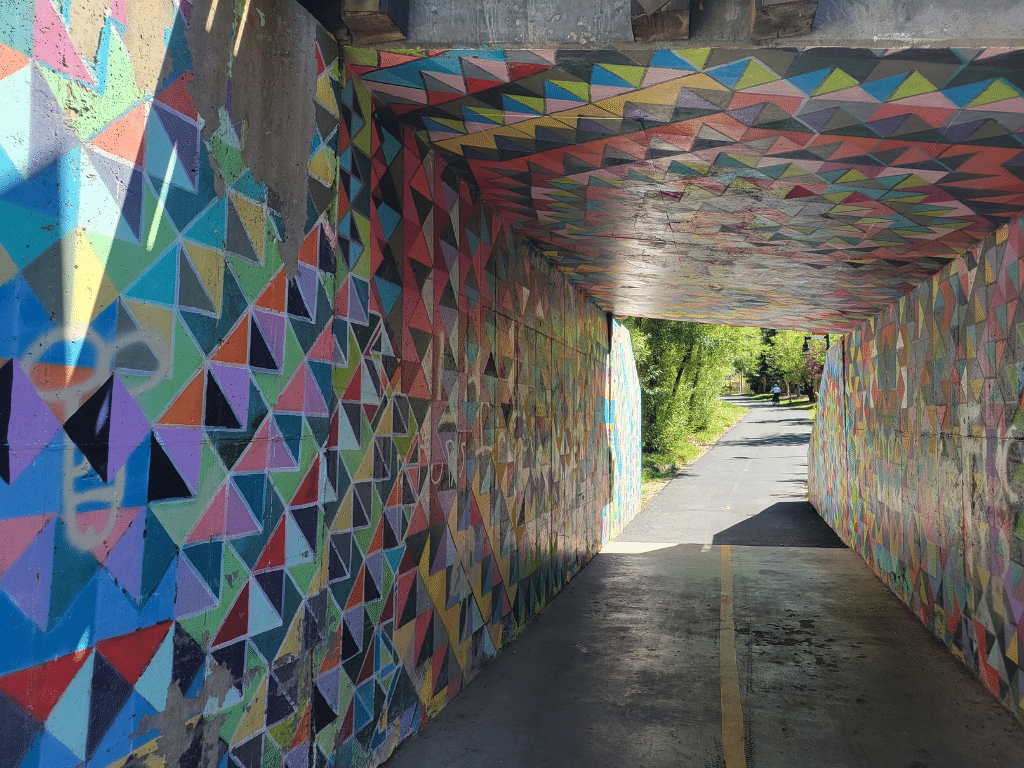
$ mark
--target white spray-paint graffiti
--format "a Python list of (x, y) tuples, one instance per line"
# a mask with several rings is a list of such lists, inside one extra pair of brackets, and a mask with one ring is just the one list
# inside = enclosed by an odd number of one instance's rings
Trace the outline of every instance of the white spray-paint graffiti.
[[(139, 329), (122, 334), (109, 343), (90, 328), (78, 339), (69, 339), (67, 329), (57, 328), (40, 338), (23, 356), (24, 369), (30, 374), (54, 348), (89, 345), (96, 356), (92, 372), (86, 379), (62, 386), (52, 386), (47, 377), (38, 377), (37, 389), (41, 397), (52, 405), (58, 405), (63, 414), (73, 413), (89, 395), (105, 383), (115, 369), (117, 354), (142, 344), (148, 349), (157, 365), (155, 370), (143, 372), (141, 377), (133, 370), (134, 378), (142, 378), (125, 389), (134, 396), (151, 390), (170, 374), (169, 353), (164, 339), (157, 332), (147, 329)], [(109, 484), (103, 482), (69, 437), (65, 437), (62, 488), (63, 493), (62, 516), (69, 541), (84, 550), (98, 547), (114, 529), (125, 492), (125, 468), (121, 467)], [(103, 525), (87, 524), (84, 529), (79, 524), (79, 514), (107, 510)]]

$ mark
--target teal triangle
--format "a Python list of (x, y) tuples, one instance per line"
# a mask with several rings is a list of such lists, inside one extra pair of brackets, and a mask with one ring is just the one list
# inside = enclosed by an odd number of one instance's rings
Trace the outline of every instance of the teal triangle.
[(145, 272), (124, 294), (129, 297), (148, 302), (161, 304), (167, 306), (175, 306), (176, 300), (178, 257), (177, 248), (172, 248)]
[(199, 218), (183, 233), (183, 237), (190, 239), (216, 250), (221, 250), (225, 248), (226, 226), (226, 200), (222, 198), (213, 203), (207, 211)]

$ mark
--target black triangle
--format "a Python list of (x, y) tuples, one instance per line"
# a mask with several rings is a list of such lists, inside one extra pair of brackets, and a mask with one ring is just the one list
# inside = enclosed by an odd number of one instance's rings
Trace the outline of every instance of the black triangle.
[(101, 654), (94, 654), (94, 664), (90, 696), (91, 704), (89, 708), (86, 753), (87, 757), (91, 757), (132, 693), (133, 688)]
[(261, 573), (255, 575), (258, 584), (265, 594), (273, 607), (280, 614), (283, 608), (284, 582), (284, 570), (274, 570)]
[(250, 367), (277, 372), (280, 369), (259, 327), (254, 318), (250, 317), (250, 326), (249, 361)]
[(193, 494), (156, 438), (155, 434), (151, 434), (151, 447), (147, 498), (148, 502), (172, 499), (192, 498)]
[(319, 518), (319, 514), (317, 506), (313, 505), (308, 507), (295, 509), (292, 510), (292, 514), (307, 543), (312, 551), (317, 551), (317, 533)]
[(10, 448), (8, 432), (12, 405), (13, 383), (13, 358), (0, 367), (0, 476), (6, 483), (10, 485)]
[(341, 659), (345, 660), (356, 656), (360, 650), (346, 623), (343, 620), (342, 625), (341, 652)]
[(310, 320), (312, 319), (296, 280), (290, 279), (287, 282), (287, 312), (288, 314)]
[(313, 694), (311, 726), (314, 736), (337, 719), (337, 715), (330, 706), (326, 699), (320, 691), (319, 687), (315, 685)]
[(231, 429), (240, 429), (241, 425), (212, 373), (207, 371), (205, 402), (204, 425), (208, 427)]
[(67, 421), (64, 426), (65, 431), (105, 483), (110, 481), (107, 475), (113, 380), (113, 374)]
[(335, 251), (325, 233), (322, 227), (320, 229), (318, 245), (318, 265), (320, 270), (333, 275), (336, 268), (336, 260)]

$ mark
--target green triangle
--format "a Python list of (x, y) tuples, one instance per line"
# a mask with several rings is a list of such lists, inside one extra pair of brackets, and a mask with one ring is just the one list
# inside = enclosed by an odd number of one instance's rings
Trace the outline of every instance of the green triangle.
[(711, 54), (711, 48), (702, 48), (698, 49), (674, 49), (672, 53), (690, 63), (697, 69), (703, 69)]
[(760, 62), (755, 59), (751, 59), (744, 73), (734, 87), (735, 90), (740, 90), (768, 83), (773, 82), (779, 79), (777, 75), (766, 68)]
[(894, 92), (890, 94), (886, 101), (892, 101), (931, 92), (937, 90), (934, 85), (915, 70), (900, 84)]
[(647, 70), (645, 67), (634, 66), (630, 65), (604, 64), (600, 64), (599, 66), (615, 75), (627, 84), (636, 88), (640, 87)]
[(988, 104), (1020, 97), (1022, 93), (1001, 78), (998, 78), (967, 105), (966, 108), (969, 109)]
[(553, 94), (548, 93), (548, 88), (560, 90), (566, 93), (570, 100), (580, 100), (586, 102), (590, 100), (590, 88), (589, 83), (578, 81), (546, 80), (546, 88), (545, 93), (547, 98), (559, 98), (557, 91)]
[(146, 250), (152, 253), (163, 253), (179, 235), (163, 207), (148, 185), (144, 184), (144, 203), (140, 239)]
[(812, 97), (819, 96), (852, 87), (859, 84), (856, 80), (840, 68), (835, 68), (815, 90), (811, 95)]

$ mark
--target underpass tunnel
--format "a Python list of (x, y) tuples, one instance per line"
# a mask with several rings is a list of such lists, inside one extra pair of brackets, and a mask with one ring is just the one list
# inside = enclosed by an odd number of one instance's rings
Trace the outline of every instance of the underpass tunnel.
[[(1024, 13), (1020, 4), (960, 16), (926, 3), (902, 3), (898, 13), (841, 2), (777, 9), (728, 3), (585, 3), (568, 16), (542, 4), (300, 4), (287, 0), (20, 0), (0, 5), (0, 98), (8, 113), (0, 132), (0, 428), (0, 532), (2, 765), (346, 766), (379, 764), (458, 695), (639, 512), (639, 389), (624, 315), (833, 332), (807, 457), (809, 501), (833, 530), (1007, 709), (1024, 718), (1020, 649), (1024, 580), (1020, 406), (1024, 383), (1024, 309), (1018, 310), (1024, 230), (1024, 50), (1006, 32)], [(749, 39), (761, 11), (810, 24), (794, 38)], [(644, 41), (639, 30), (692, 20), (691, 40)]]

